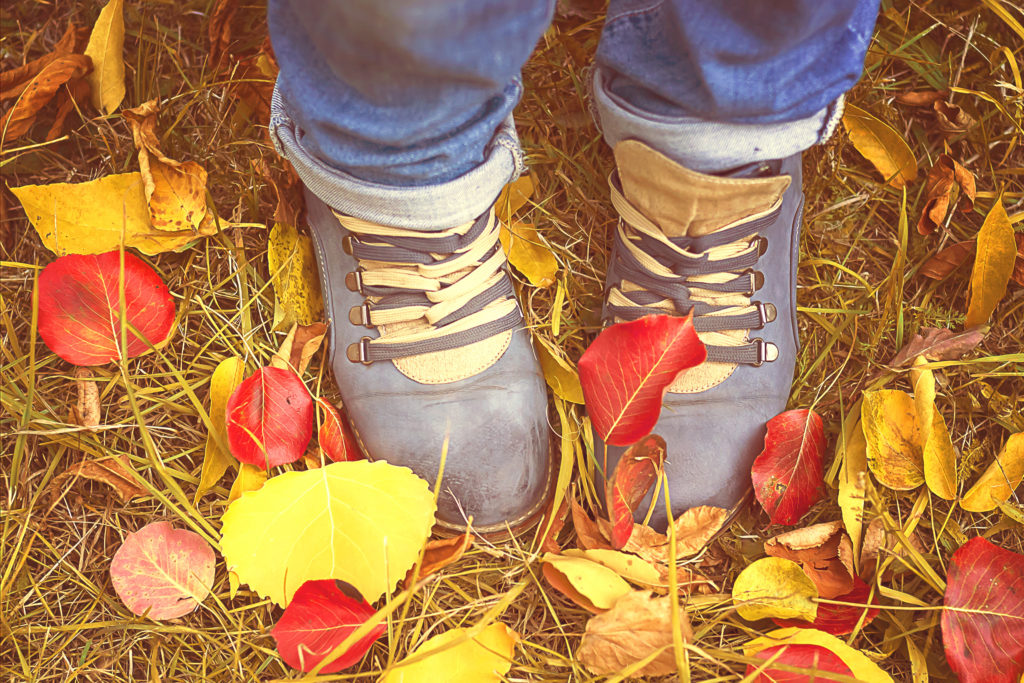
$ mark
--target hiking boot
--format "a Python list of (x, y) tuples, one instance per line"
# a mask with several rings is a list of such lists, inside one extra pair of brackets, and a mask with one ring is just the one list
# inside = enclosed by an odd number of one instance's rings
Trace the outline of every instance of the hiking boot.
[(368, 458), (408, 467), (433, 485), (441, 468), (442, 455), (447, 447), (437, 514), (441, 531), (460, 532), (472, 516), (474, 532), (494, 538), (526, 531), (536, 520), (544, 506), (551, 476), (545, 383), (517, 302), (499, 238), (500, 225), (492, 210), (475, 220), (447, 230), (423, 231), (387, 227), (338, 214), (307, 190), (306, 205), (315, 245), (325, 306), (330, 319), (330, 360), (352, 428)]
[[(767, 421), (785, 409), (793, 377), (798, 345), (795, 292), (800, 228), (803, 201), (800, 156), (754, 164), (719, 176), (693, 172), (636, 140), (618, 142), (614, 151), (617, 169), (610, 178), (612, 201), (620, 217), (606, 279), (604, 317), (606, 324), (637, 319), (649, 314), (685, 315), (692, 310), (694, 327), (707, 348), (707, 361), (678, 375), (666, 393), (660, 418), (653, 431), (667, 441), (666, 475), (674, 517), (691, 508), (705, 504), (735, 510), (751, 488), (751, 464), (762, 449)], [(662, 529), (666, 522), (664, 498), (660, 494), (651, 523)], [(611, 473), (625, 449), (608, 445), (607, 475)], [(605, 445), (595, 433), (596, 457), (602, 463)], [(636, 511), (638, 522), (647, 514), (650, 497)]]

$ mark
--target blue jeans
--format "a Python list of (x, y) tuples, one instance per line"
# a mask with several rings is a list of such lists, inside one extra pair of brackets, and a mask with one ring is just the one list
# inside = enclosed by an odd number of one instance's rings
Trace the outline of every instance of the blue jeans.
[[(314, 193), (339, 211), (384, 224), (417, 229), (441, 229), (469, 221), (487, 209), (504, 184), (524, 170), (511, 114), (523, 91), (519, 71), (551, 20), (554, 0), (269, 0), (270, 33), (281, 70), (272, 109), (272, 139)], [(694, 170), (714, 173), (751, 162), (793, 155), (830, 136), (841, 112), (842, 95), (858, 80), (880, 0), (611, 0), (593, 71), (593, 96), (602, 132), (610, 145), (624, 138), (637, 138)]]

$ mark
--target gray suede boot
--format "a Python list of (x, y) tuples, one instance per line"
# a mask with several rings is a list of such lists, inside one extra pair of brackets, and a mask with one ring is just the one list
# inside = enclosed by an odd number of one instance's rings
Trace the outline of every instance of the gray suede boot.
[[(751, 486), (750, 465), (762, 449), (766, 422), (786, 408), (798, 349), (795, 290), (803, 195), (799, 155), (718, 177), (693, 172), (636, 140), (625, 140), (614, 147), (617, 169), (611, 179), (613, 203), (621, 217), (607, 274), (604, 315), (606, 323), (635, 319), (650, 314), (686, 315), (692, 308), (695, 327), (708, 352), (707, 362), (680, 373), (666, 393), (661, 416), (653, 432), (667, 441), (666, 474), (674, 517), (694, 506), (709, 505), (735, 510)], [(659, 498), (651, 523), (663, 529), (666, 521), (664, 499)], [(625, 449), (608, 445), (607, 473), (611, 473)], [(605, 444), (595, 435), (597, 462), (604, 460)], [(635, 512), (639, 522), (648, 511), (649, 498)]]
[(307, 190), (307, 213), (314, 239), (325, 305), (329, 316), (331, 364), (354, 432), (368, 457), (408, 467), (432, 484), (438, 478), (446, 436), (448, 444), (436, 519), (444, 531), (462, 531), (472, 516), (474, 532), (493, 538), (519, 533), (534, 525), (544, 507), (551, 477), (545, 383), (509, 279), (505, 257), (498, 239), (499, 224), (492, 210), (475, 221), (447, 230), (417, 231), (386, 227), (338, 214)]

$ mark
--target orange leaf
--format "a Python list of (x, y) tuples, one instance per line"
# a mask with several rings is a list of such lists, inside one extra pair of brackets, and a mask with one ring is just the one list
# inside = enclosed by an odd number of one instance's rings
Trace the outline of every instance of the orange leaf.
[(83, 77), (91, 68), (91, 61), (87, 56), (78, 54), (60, 55), (48, 63), (27, 83), (14, 104), (0, 122), (0, 141), (9, 142), (26, 134), (35, 122), (38, 114), (53, 98), (61, 87), (73, 79)]
[[(460, 559), (467, 549), (472, 545), (474, 538), (471, 533), (467, 532), (460, 535), (449, 538), (431, 540), (426, 544), (418, 578), (422, 579), (437, 572)], [(403, 589), (409, 589), (412, 584), (414, 566), (407, 573), (403, 583)]]
[(968, 212), (973, 208), (976, 191), (975, 175), (969, 171), (947, 154), (940, 154), (927, 176), (925, 192), (926, 202), (917, 226), (918, 233), (925, 235), (933, 233), (938, 225), (943, 223), (951, 208), (955, 190), (959, 189), (959, 197), (957, 205), (961, 211)]
[(54, 492), (63, 486), (68, 479), (84, 478), (109, 485), (117, 494), (124, 504), (136, 497), (148, 495), (146, 490), (137, 484), (137, 480), (131, 472), (131, 467), (123, 457), (114, 456), (103, 460), (85, 460), (73, 465), (62, 473), (56, 476), (48, 486), (48, 490)]

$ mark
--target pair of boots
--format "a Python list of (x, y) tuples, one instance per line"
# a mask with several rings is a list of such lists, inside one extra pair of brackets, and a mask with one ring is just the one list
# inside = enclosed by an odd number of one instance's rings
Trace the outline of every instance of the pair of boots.
[[(388, 227), (341, 215), (307, 191), (308, 218), (314, 238), (325, 305), (329, 315), (331, 364), (353, 429), (367, 457), (406, 466), (428, 481), (443, 477), (437, 515), (439, 526), (458, 532), (472, 516), (475, 532), (493, 537), (519, 533), (534, 525), (546, 506), (553, 476), (545, 383), (509, 277), (494, 210), (455, 228), (419, 231)], [(766, 421), (785, 408), (797, 354), (795, 283), (802, 199), (800, 155), (711, 176), (691, 171), (636, 140), (624, 140), (614, 147), (616, 170), (610, 178), (612, 201), (620, 217), (607, 273), (603, 317), (607, 324), (652, 314), (693, 315), (695, 328), (708, 350), (707, 362), (682, 372), (671, 385), (655, 432), (668, 442), (666, 472), (674, 516), (698, 504), (734, 508), (750, 486), (750, 465), (762, 447)], [(611, 473), (625, 448), (607, 446), (607, 473)], [(665, 524), (664, 502), (657, 502), (654, 525)], [(598, 462), (604, 461), (605, 446), (595, 433)], [(439, 471), (447, 439), (444, 472)]]

